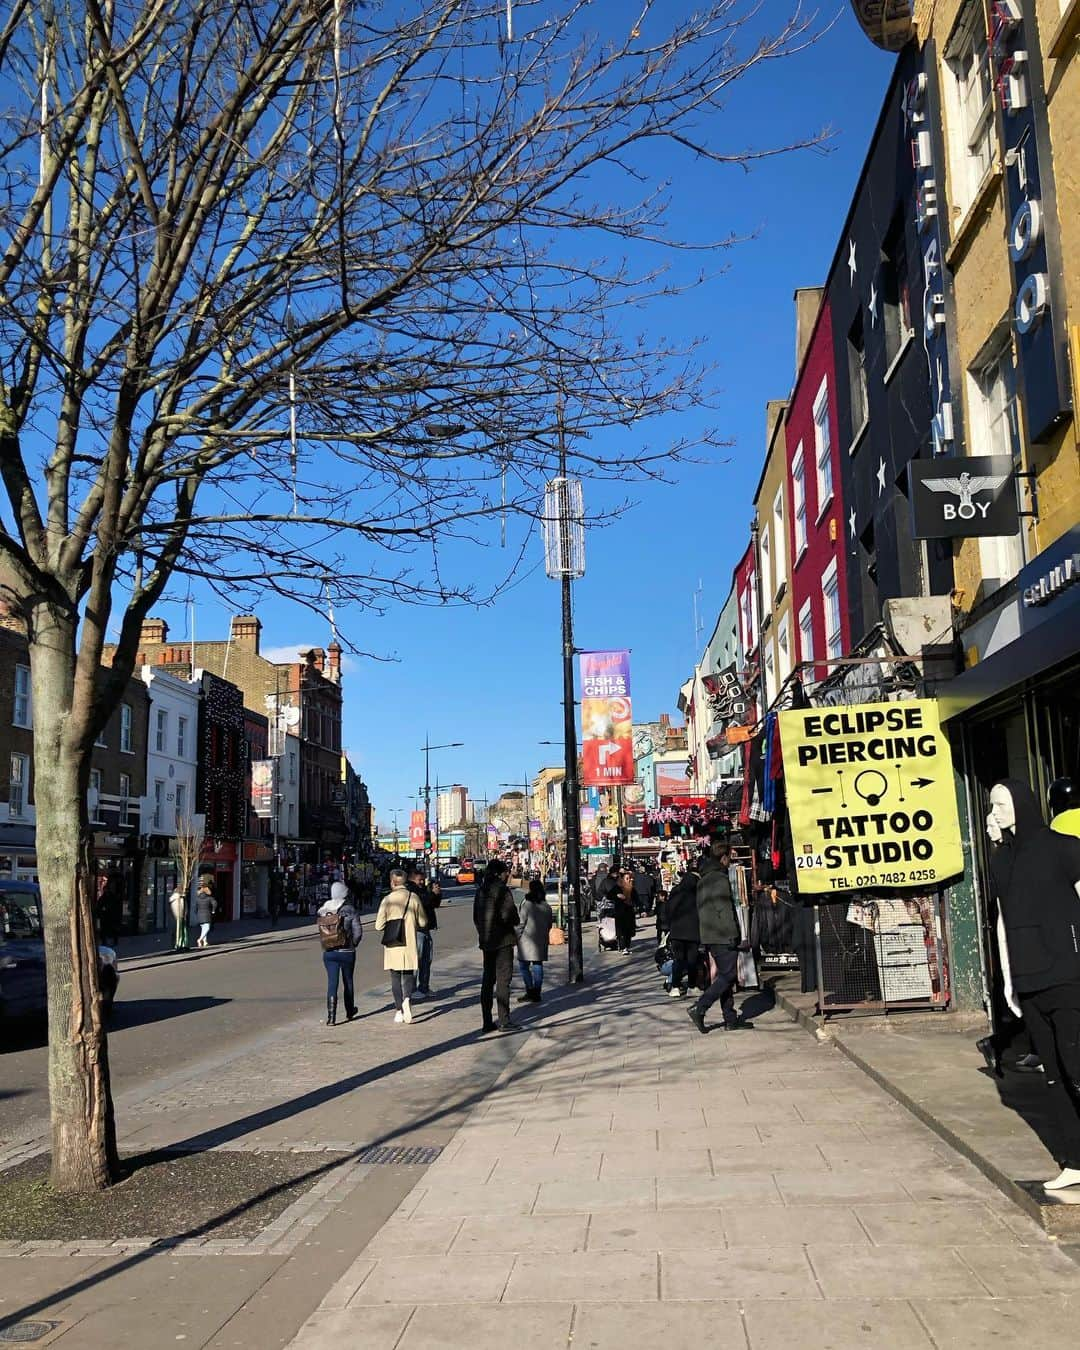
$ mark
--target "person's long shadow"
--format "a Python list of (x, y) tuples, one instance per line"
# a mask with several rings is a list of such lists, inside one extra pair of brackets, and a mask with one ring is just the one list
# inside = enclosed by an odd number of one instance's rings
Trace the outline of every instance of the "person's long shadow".
[(151, 1024), (221, 1006), (231, 1002), (230, 998), (207, 996), (190, 996), (181, 998), (118, 999), (114, 1002), (108, 1028), (110, 1035), (128, 1028)]

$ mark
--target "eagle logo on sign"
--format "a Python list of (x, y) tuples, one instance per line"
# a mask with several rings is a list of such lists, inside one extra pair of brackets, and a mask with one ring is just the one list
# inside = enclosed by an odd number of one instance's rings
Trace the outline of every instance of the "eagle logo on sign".
[(950, 494), (959, 498), (959, 505), (955, 508), (956, 514), (960, 519), (969, 520), (976, 516), (976, 506), (972, 499), (977, 492), (998, 490), (1010, 477), (1007, 473), (994, 475), (974, 476), (965, 471), (955, 478), (927, 478), (923, 480), (923, 486), (933, 492)]

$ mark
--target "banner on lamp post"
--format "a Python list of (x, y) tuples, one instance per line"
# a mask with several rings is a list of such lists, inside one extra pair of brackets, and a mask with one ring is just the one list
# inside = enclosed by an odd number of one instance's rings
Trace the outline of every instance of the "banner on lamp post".
[(410, 820), (410, 831), (409, 836), (411, 849), (422, 851), (425, 847), (426, 825), (426, 818), (423, 810), (412, 810)]
[(274, 770), (274, 761), (270, 759), (253, 760), (251, 764), (251, 803), (254, 814), (259, 818), (268, 819), (273, 816)]
[(629, 654), (627, 650), (582, 652), (580, 656), (583, 782), (585, 786), (618, 786), (635, 783), (636, 779), (632, 742), (632, 713), (630, 691)]
[(585, 806), (580, 808), (580, 843), (582, 848), (594, 848), (598, 846), (599, 840), (597, 829), (597, 810), (593, 807)]
[(496, 825), (489, 824), (486, 829), (487, 849), (490, 855), (496, 853), (498, 849), (498, 830)]
[(542, 825), (540, 819), (530, 819), (528, 824), (529, 838), (529, 848), (530, 852), (537, 853), (543, 851), (543, 840)]

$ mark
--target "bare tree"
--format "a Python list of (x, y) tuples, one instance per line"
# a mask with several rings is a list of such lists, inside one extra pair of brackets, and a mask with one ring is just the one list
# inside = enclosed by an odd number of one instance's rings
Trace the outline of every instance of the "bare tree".
[[(31, 639), (39, 868), (46, 910), (53, 1185), (67, 1189), (103, 1187), (116, 1174), (106, 1042), (98, 1011), (86, 801), (91, 747), (133, 671), (141, 623), (172, 581), (200, 577), (238, 607), (268, 588), (315, 605), (329, 583), (338, 605), (479, 598), (481, 590), (444, 574), (440, 546), (457, 539), (489, 540), (492, 520), (509, 518), (519, 548), (554, 462), (554, 389), (566, 390), (576, 472), (615, 479), (658, 474), (688, 446), (672, 436), (650, 451), (640, 431), (650, 419), (699, 405), (705, 392), (690, 350), (633, 329), (635, 310), (679, 290), (656, 263), (656, 250), (679, 245), (666, 222), (668, 187), (649, 178), (657, 149), (677, 156), (699, 202), (713, 171), (774, 152), (722, 144), (720, 109), (739, 79), (811, 40), (799, 13), (770, 36), (733, 0), (638, 0), (636, 22), (584, 0), (14, 0), (0, 35), (5, 106), (0, 114), (0, 469), (7, 498), (0, 528), (0, 589)], [(103, 646), (115, 631), (115, 654), (103, 668)]]
[(192, 882), (201, 859), (205, 836), (205, 817), (200, 814), (190, 814), (184, 817), (177, 815), (175, 823), (175, 855), (177, 867), (177, 889), (183, 897), (185, 906), (190, 906)]

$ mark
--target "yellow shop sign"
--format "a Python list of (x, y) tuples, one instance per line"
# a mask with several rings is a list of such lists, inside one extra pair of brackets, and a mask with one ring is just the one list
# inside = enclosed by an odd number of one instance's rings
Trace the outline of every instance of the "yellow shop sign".
[(787, 711), (779, 714), (786, 796), (791, 820), (798, 891), (811, 894), (880, 887), (931, 888), (964, 870), (950, 747), (940, 728), (937, 705), (929, 699), (894, 703)]

